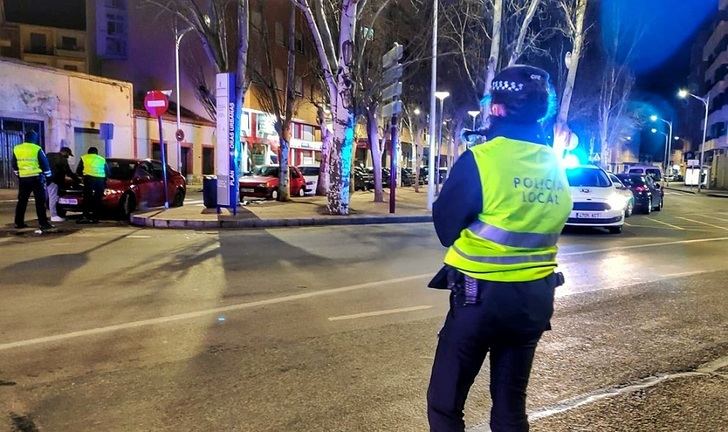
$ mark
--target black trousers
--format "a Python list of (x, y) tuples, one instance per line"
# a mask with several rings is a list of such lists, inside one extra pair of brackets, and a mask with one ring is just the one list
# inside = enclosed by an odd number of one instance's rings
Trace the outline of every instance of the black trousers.
[(102, 201), (106, 185), (106, 179), (97, 177), (88, 176), (84, 176), (84, 211), (83, 216), (88, 219), (93, 220), (98, 220), (102, 209)]
[(502, 283), (479, 281), (479, 303), (463, 305), (458, 293), (451, 294), (451, 306), (440, 334), (427, 396), (428, 406), (428, 418), (431, 432), (461, 432), (465, 430), (463, 412), (468, 393), (485, 360), (486, 355), (490, 354), (490, 392), (492, 403), (490, 425), (492, 432), (524, 432), (530, 430), (526, 413), (526, 392), (536, 347), (542, 333), (550, 328), (555, 288), (559, 283), (554, 275), (538, 281), (519, 283)]
[(46, 227), (50, 225), (46, 214), (46, 195), (44, 179), (40, 176), (34, 176), (32, 177), (23, 177), (19, 178), (19, 188), (18, 201), (16, 206), (15, 219), (15, 224), (19, 226), (23, 225), (28, 202), (31, 193), (35, 200), (36, 212), (40, 227)]

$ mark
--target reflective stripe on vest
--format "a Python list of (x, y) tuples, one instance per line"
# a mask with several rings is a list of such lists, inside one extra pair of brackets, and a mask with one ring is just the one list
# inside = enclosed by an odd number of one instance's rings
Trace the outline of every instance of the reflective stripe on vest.
[(18, 167), (18, 173), (19, 177), (31, 177), (39, 175), (42, 171), (38, 160), (39, 154), (42, 150), (41, 147), (36, 144), (24, 142), (14, 147), (13, 151), (17, 161)]
[(482, 238), (500, 244), (520, 248), (542, 248), (554, 246), (556, 245), (559, 237), (559, 233), (524, 233), (508, 231), (485, 223), (481, 221), (475, 221), (468, 229)]
[(565, 173), (555, 152), (548, 146), (498, 137), (490, 141), (471, 148), (478, 171), (483, 199), (482, 209), (476, 221), (461, 231), (460, 236), (449, 249), (445, 257), (445, 263), (476, 279), (509, 282), (526, 282), (549, 276), (556, 265), (557, 241), (572, 208), (570, 193)]
[(463, 257), (469, 260), (481, 263), (498, 264), (508, 265), (523, 264), (542, 262), (553, 262), (556, 258), (556, 253), (550, 253), (531, 255), (494, 256), (474, 256), (466, 254), (456, 246), (453, 246), (454, 251)]
[(106, 164), (106, 159), (96, 154), (86, 154), (81, 157), (83, 164), (83, 175), (101, 178), (106, 178), (106, 172), (105, 168)]

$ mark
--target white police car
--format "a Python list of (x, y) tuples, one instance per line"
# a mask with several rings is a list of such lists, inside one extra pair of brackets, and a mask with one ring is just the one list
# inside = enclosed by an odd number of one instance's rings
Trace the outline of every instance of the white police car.
[(566, 225), (575, 226), (600, 227), (607, 228), (610, 233), (616, 234), (621, 232), (624, 224), (625, 214), (629, 202), (618, 190), (605, 171), (597, 166), (589, 165), (583, 165), (567, 168), (566, 172), (573, 202), (573, 208)]

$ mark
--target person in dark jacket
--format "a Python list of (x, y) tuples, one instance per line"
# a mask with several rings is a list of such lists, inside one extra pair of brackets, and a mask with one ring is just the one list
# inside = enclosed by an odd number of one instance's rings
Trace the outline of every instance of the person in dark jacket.
[(427, 395), (429, 424), (432, 432), (464, 432), (463, 410), (468, 393), (486, 357), (490, 357), (490, 387), (492, 402), (490, 425), (492, 432), (527, 432), (529, 427), (525, 410), (526, 392), (536, 346), (543, 332), (550, 329), (555, 289), (564, 280), (560, 273), (555, 273), (558, 237), (569, 215), (572, 205), (565, 173), (555, 152), (546, 143), (542, 122), (548, 117), (553, 105), (553, 93), (547, 72), (530, 66), (511, 66), (496, 75), (491, 88), (491, 128), (477, 133), (487, 136), (487, 142), (472, 147), (458, 159), (433, 208), (434, 225), (441, 244), (449, 249), (444, 260), (445, 265), (431, 282), (430, 287), (450, 290), (450, 309), (440, 333)]
[(59, 197), (59, 190), (64, 187), (67, 177), (71, 178), (76, 184), (80, 181), (79, 177), (74, 173), (69, 164), (68, 159), (74, 155), (69, 147), (62, 147), (59, 152), (54, 152), (46, 154), (52, 174), (46, 187), (48, 195), (51, 218), (51, 222), (63, 222), (65, 219), (59, 216), (57, 210), (57, 205)]

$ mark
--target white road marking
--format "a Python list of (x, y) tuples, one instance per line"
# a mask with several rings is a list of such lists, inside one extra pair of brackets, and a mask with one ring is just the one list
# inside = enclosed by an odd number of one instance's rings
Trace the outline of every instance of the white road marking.
[(728, 231), (728, 228), (708, 223), (682, 217), (677, 217), (677, 218), (685, 220), (691, 222), (708, 226), (719, 229)]
[[(225, 312), (236, 311), (318, 297), (376, 287), (383, 285), (400, 283), (431, 278), (434, 273), (429, 273), (347, 286), (343, 287), (273, 298), (251, 302), (237, 304), (142, 320), (54, 335), (0, 344), (0, 351), (47, 343), (56, 342), (74, 338), (102, 334), (116, 331), (136, 328), (208, 316)], [(707, 242), (726, 241), (728, 237), (713, 238), (635, 245), (611, 248), (598, 249), (560, 254), (559, 256), (572, 256), (634, 249), (655, 247), (679, 244), (686, 244)], [(637, 283), (648, 283), (648, 281), (642, 281)]]
[(728, 237), (716, 237), (710, 238), (667, 242), (653, 243), (645, 244), (631, 245), (609, 248), (597, 249), (582, 251), (577, 251), (557, 254), (560, 257), (564, 257), (598, 253), (620, 251), (634, 249), (648, 248), (681, 244), (688, 244), (710, 242), (728, 241)]
[[(690, 378), (711, 375), (728, 365), (728, 356), (703, 364), (693, 371), (664, 374), (660, 374), (645, 378), (626, 386), (616, 386), (597, 390), (590, 393), (565, 400), (553, 405), (542, 408), (528, 413), (528, 417), (530, 423), (559, 414), (606, 399), (624, 395), (651, 388), (668, 381), (685, 378)], [(491, 428), (486, 424), (467, 429), (467, 432), (489, 432)]]
[(381, 286), (387, 284), (394, 284), (424, 279), (432, 277), (432, 273), (423, 274), (366, 283), (331, 289), (273, 298), (252, 302), (235, 304), (226, 306), (154, 318), (95, 328), (67, 333), (0, 344), (0, 351), (46, 343), (56, 342), (79, 337), (102, 334), (116, 331), (136, 328), (208, 316), (225, 312), (235, 311), (311, 298)]
[(673, 228), (679, 230), (684, 230), (686, 229), (675, 225), (670, 224), (656, 219), (648, 217), (644, 217), (647, 219), (654, 222)]
[(728, 222), (728, 219), (724, 218), (721, 218), (705, 214), (704, 213), (703, 217), (705, 217), (717, 220), (724, 222)]
[(421, 305), (423, 306), (418, 306), (384, 310), (368, 312), (350, 315), (336, 316), (327, 318), (330, 321), (337, 321), (379, 316), (400, 313), (410, 312), (424, 310), (433, 308), (433, 305)]
[(131, 239), (146, 239), (151, 238), (151, 236), (145, 235), (129, 235), (125, 237)]

